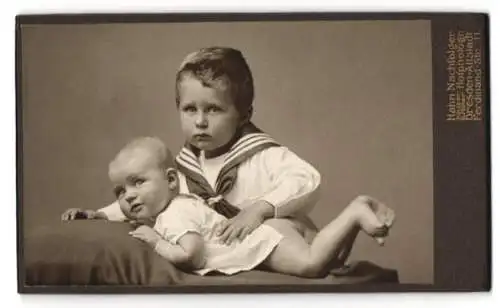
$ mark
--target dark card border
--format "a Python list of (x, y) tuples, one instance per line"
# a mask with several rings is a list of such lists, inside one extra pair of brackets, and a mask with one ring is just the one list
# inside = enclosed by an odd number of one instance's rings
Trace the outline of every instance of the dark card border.
[[(17, 227), (18, 293), (280, 293), (289, 292), (306, 293), (317, 292), (348, 293), (356, 292), (489, 291), (491, 287), (491, 166), (490, 126), (489, 15), (484, 13), (436, 13), (414, 12), (371, 13), (367, 12), (349, 13), (182, 13), (156, 14), (70, 14), (16, 15), (16, 107)], [(21, 52), (21, 26), (32, 24), (83, 24), (106, 23), (193, 22), (239, 21), (371, 20), (430, 20), (432, 35), (433, 95), (434, 221), (434, 284), (418, 284), (303, 285), (230, 285), (148, 287), (144, 286), (24, 286), (23, 242), (23, 168), (22, 163), (23, 147)], [(460, 30), (481, 31), (484, 46), (482, 67), (484, 74), (483, 93), (484, 118), (478, 122), (447, 122), (445, 104), (447, 99), (446, 84), (447, 80), (445, 54), (449, 30)]]

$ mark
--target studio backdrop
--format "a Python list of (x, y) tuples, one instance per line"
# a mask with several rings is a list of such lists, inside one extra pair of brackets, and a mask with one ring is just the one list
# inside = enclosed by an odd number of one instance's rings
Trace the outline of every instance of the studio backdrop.
[(360, 236), (350, 259), (370, 260), (382, 266), (397, 269), (402, 283), (433, 283), (433, 179), (432, 126), (432, 70), (430, 22), (421, 20), (407, 21), (335, 21), (206, 23), (22, 25), (22, 141), (23, 229), (28, 231), (42, 224), (58, 221), (62, 212), (69, 207), (99, 208), (115, 200), (107, 176), (108, 162), (127, 141), (138, 136), (152, 135), (160, 137), (176, 152), (181, 147), (183, 140), (174, 96), (175, 74), (182, 60), (188, 53), (207, 46), (229, 46), (242, 51), (252, 70), (255, 84), (254, 123), (317, 168), (321, 174), (321, 199), (310, 214), (320, 228), (331, 220), (357, 195), (368, 194), (379, 199), (397, 211), (397, 220), (383, 249), (368, 237)]

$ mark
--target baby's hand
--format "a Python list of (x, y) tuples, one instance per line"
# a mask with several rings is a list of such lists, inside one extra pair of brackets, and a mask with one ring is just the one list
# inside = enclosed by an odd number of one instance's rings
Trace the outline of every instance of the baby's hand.
[(136, 229), (128, 233), (133, 237), (143, 241), (147, 243), (153, 247), (155, 247), (155, 246), (161, 238), (160, 234), (159, 234), (150, 227), (145, 225), (141, 225)]
[(60, 216), (63, 221), (81, 219), (96, 219), (101, 218), (96, 211), (92, 210), (86, 210), (78, 208), (71, 208), (67, 210)]

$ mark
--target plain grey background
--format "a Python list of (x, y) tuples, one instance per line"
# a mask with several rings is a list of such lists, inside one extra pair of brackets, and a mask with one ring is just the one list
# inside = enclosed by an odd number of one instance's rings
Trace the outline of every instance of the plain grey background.
[(407, 283), (429, 283), (433, 281), (432, 84), (430, 21), (304, 21), (299, 22), (272, 22), (64, 25), (31, 25), (22, 27), (23, 210), (25, 231), (58, 220), (67, 207), (99, 208), (114, 200), (107, 176), (107, 166), (110, 159), (129, 139), (142, 135), (157, 135), (177, 151), (183, 142), (174, 100), (175, 72), (186, 54), (199, 48), (214, 45), (230, 46), (242, 50), (253, 72), (256, 91), (254, 123), (316, 167), (322, 175), (322, 198), (310, 215), (320, 227), (336, 216), (357, 194), (370, 194), (396, 209), (397, 220), (385, 247), (381, 248), (362, 234), (354, 248), (352, 260), (367, 260), (399, 270), (401, 281)]

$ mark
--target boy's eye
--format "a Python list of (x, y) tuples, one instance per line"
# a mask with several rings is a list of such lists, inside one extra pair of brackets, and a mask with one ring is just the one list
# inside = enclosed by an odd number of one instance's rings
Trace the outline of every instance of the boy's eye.
[(188, 113), (196, 112), (196, 107), (195, 107), (191, 105), (186, 105), (188, 106), (184, 106), (182, 109), (183, 112), (190, 112)]
[(222, 111), (223, 110), (219, 107), (214, 105), (215, 106), (210, 106), (207, 108), (207, 112), (214, 113)]

